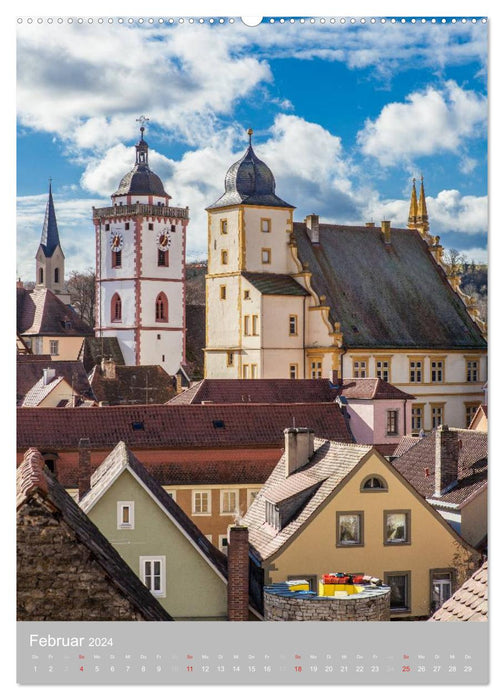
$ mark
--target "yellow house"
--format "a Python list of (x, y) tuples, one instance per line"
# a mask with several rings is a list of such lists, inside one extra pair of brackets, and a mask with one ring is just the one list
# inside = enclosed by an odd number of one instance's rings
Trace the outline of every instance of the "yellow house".
[(444, 423), (465, 428), (483, 397), (483, 386), (487, 375), (485, 327), (472, 300), (460, 290), (460, 279), (445, 266), (439, 237), (430, 235), (423, 183), (418, 197), (413, 184), (408, 228), (392, 228), (389, 221), (355, 226), (322, 223), (314, 213), (301, 222), (294, 221), (294, 206), (281, 199), (275, 192), (275, 179), (269, 167), (257, 157), (250, 143), (243, 157), (229, 168), (225, 180), (225, 193), (208, 208), (208, 272), (206, 280), (206, 324), (205, 377), (211, 379), (304, 379), (329, 378), (334, 371), (347, 378), (380, 378), (417, 397), (412, 408), (410, 431), (418, 433)]
[(377, 576), (391, 587), (391, 619), (421, 619), (429, 617), (476, 568), (479, 555), (373, 447), (314, 439), (313, 431), (303, 428), (285, 429), (285, 453), (243, 519), (248, 528), (252, 553), (263, 569), (265, 584), (295, 579), (308, 579), (315, 590), (321, 573), (342, 572)]
[(57, 376), (54, 369), (49, 368), (43, 370), (43, 375), (39, 381), (28, 391), (23, 400), (22, 407), (56, 407), (73, 406), (76, 394), (70, 385), (63, 376)]

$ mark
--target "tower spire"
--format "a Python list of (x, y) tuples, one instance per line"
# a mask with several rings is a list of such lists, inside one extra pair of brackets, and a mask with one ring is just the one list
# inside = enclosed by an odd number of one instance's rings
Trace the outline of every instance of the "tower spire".
[(424, 179), (422, 174), (421, 179), (421, 184), (419, 197), (418, 201), (417, 220), (417, 227), (421, 232), (424, 235), (428, 234), (429, 230), (429, 223), (424, 187)]
[(408, 222), (408, 228), (416, 228), (416, 222), (418, 210), (418, 203), (416, 189), (416, 180), (417, 179), (413, 178), (412, 190), (411, 193), (409, 213)]
[(49, 178), (49, 190), (48, 199), (46, 207), (45, 217), (42, 231), (40, 243), (46, 256), (51, 257), (57, 246), (60, 245), (59, 235), (52, 193), (52, 178)]

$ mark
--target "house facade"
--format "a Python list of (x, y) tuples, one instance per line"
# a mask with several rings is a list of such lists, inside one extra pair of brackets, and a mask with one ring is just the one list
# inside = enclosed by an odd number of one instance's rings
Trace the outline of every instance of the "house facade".
[(92, 521), (121, 554), (123, 558), (165, 609), (177, 620), (224, 620), (227, 616), (227, 558), (206, 539), (191, 520), (126, 447), (121, 441), (91, 476), (89, 489), (79, 500), (79, 505)]
[(243, 519), (243, 524), (248, 526), (252, 552), (263, 569), (265, 585), (293, 579), (308, 579), (315, 590), (322, 572), (342, 572), (376, 575), (391, 587), (391, 619), (424, 619), (445, 601), (438, 596), (441, 581), (444, 600), (476, 569), (480, 556), (375, 449), (369, 446), (341, 444), (314, 439), (313, 432), (305, 428), (285, 430), (285, 453)]
[(171, 196), (165, 191), (162, 181), (149, 167), (149, 147), (143, 137), (144, 129), (142, 125), (140, 139), (136, 146), (136, 161), (132, 170), (123, 177), (118, 188), (111, 197), (111, 207), (93, 208), (93, 219), (96, 235), (96, 337), (117, 337), (126, 365), (159, 365), (170, 374), (174, 375), (185, 358), (185, 260), (186, 230), (189, 218), (188, 209), (170, 206)]
[(301, 222), (293, 222), (294, 206), (277, 197), (274, 177), (269, 167), (257, 157), (250, 143), (245, 155), (226, 172), (224, 195), (208, 208), (208, 274), (206, 280), (206, 323), (205, 378), (328, 378), (336, 369), (340, 376), (355, 378), (378, 377), (417, 397), (412, 410), (411, 431), (430, 430), (445, 422), (464, 428), (467, 424), (467, 412), (481, 404), (487, 374), (485, 328), (471, 299), (460, 291), (460, 277), (446, 273), (439, 237), (430, 235), (423, 183), (418, 198), (414, 183), (408, 229), (390, 229), (390, 222), (352, 226), (321, 223), (314, 213)]

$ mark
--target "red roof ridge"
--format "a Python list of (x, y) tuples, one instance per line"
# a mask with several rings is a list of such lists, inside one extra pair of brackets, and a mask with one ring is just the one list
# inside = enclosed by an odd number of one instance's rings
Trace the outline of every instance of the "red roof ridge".
[(39, 450), (31, 446), (25, 453), (23, 461), (18, 468), (17, 473), (17, 508), (21, 505), (33, 494), (38, 490), (47, 497), (49, 491), (47, 481), (44, 472), (45, 463)]

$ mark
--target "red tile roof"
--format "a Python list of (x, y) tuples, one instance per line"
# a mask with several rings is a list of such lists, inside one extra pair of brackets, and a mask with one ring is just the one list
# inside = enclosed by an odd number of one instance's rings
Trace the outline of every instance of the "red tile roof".
[(425, 498), (434, 500), (438, 503), (452, 504), (458, 506), (462, 505), (468, 498), (487, 486), (487, 466), (488, 454), (487, 433), (460, 429), (449, 429), (457, 431), (460, 445), (458, 463), (458, 483), (442, 496), (434, 496), (435, 488), (435, 431), (421, 439), (401, 456), (394, 459), (393, 465)]
[(440, 609), (435, 612), (429, 621), (454, 622), (452, 621), (473, 622), (488, 621), (488, 567), (486, 561), (480, 569), (479, 569), (455, 592), (451, 598), (446, 601)]
[(217, 404), (240, 403), (308, 403), (333, 402), (339, 394), (349, 399), (414, 399), (412, 395), (407, 394), (379, 378), (367, 378), (365, 379), (344, 379), (342, 386), (336, 387), (326, 379), (256, 379), (250, 380), (228, 379), (205, 379), (171, 400), (171, 404), (199, 404), (205, 401), (210, 401)]
[(345, 442), (353, 442), (338, 405), (320, 403), (316, 404), (245, 404), (180, 406), (171, 404), (148, 406), (119, 406), (59, 409), (55, 408), (19, 408), (17, 414), (17, 440), (19, 450), (35, 445), (40, 449), (76, 449), (80, 438), (89, 437), (93, 449), (111, 449), (122, 439), (132, 448), (205, 448), (263, 446), (284, 446), (283, 430), (292, 425), (309, 427), (323, 438)]
[(78, 336), (94, 335), (93, 329), (85, 323), (71, 307), (65, 304), (50, 290), (43, 288), (36, 288), (30, 291), (22, 289), (17, 289), (17, 331), (24, 336), (31, 335)]

